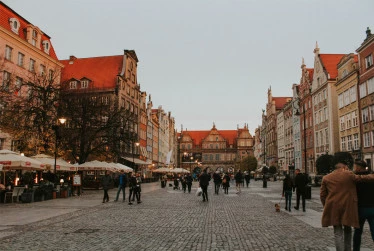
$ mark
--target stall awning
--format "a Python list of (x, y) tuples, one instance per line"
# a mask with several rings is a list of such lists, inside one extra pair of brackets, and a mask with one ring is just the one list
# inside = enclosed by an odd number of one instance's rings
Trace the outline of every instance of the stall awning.
[(146, 160), (146, 161), (136, 158), (133, 159), (132, 157), (122, 157), (125, 159), (131, 162), (133, 162), (134, 160), (135, 164), (145, 165), (149, 165), (153, 163), (152, 162), (151, 160)]

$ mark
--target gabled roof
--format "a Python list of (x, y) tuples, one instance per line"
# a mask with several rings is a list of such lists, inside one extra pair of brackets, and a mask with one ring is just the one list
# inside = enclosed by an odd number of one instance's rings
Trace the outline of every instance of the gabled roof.
[(327, 72), (330, 76), (329, 78), (331, 79), (335, 79), (337, 77), (338, 73), (337, 69), (337, 65), (343, 56), (345, 56), (345, 54), (319, 54), (319, 56), (323, 65)]
[(314, 70), (313, 68), (309, 68), (305, 69), (308, 71), (309, 77), (309, 79), (312, 83), (313, 78)]
[(292, 101), (292, 97), (272, 97), (273, 101), (275, 101), (275, 106), (277, 110), (279, 109), (283, 109), (284, 105), (290, 101), (291, 99)]
[(88, 58), (76, 58), (71, 56), (69, 60), (61, 60), (60, 62), (64, 65), (64, 69), (62, 71), (61, 79), (62, 83), (70, 80), (73, 78), (81, 80), (81, 79), (86, 78), (92, 80), (93, 88), (114, 88), (116, 85), (116, 79), (117, 75), (121, 73), (122, 66), (124, 57), (123, 55), (117, 55), (113, 56), (108, 56)]
[[(195, 145), (201, 145), (202, 141), (210, 134), (211, 130), (201, 130), (197, 131), (183, 131), (182, 134), (189, 135), (193, 141)], [(237, 139), (237, 130), (217, 130), (218, 133), (227, 141), (229, 145), (233, 145), (235, 142), (236, 137)]]
[[(19, 30), (18, 35), (22, 40), (27, 41), (26, 38), (26, 33), (24, 32), (29, 25), (34, 26), (34, 25), (21, 16), (5, 4), (4, 3), (0, 1), (0, 26), (4, 27), (7, 30), (11, 33), (17, 36), (17, 34), (12, 31), (10, 25), (9, 20), (12, 18), (16, 18), (19, 22), (20, 26)], [(50, 39), (50, 37), (43, 32), (42, 31), (43, 34), (41, 38), (41, 43), (44, 41), (48, 41), (50, 46), (49, 55), (49, 56), (56, 60), (58, 60)], [(48, 55), (44, 52), (42, 44), (38, 47), (42, 49), (39, 50), (46, 55)]]

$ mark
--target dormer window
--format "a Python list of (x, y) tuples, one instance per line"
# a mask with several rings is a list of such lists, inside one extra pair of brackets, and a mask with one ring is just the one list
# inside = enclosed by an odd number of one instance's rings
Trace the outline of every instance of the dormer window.
[(44, 52), (48, 54), (49, 54), (50, 46), (50, 45), (49, 41), (45, 40), (42, 42)]
[(81, 83), (81, 88), (88, 88), (89, 82), (88, 80), (82, 80)]
[(10, 18), (9, 21), (12, 32), (16, 33), (17, 35), (19, 34), (19, 30), (20, 26), (18, 19), (14, 18)]
[(70, 89), (77, 89), (77, 81), (70, 81)]
[(32, 30), (32, 37), (31, 44), (34, 46), (36, 46), (37, 42), (37, 31), (36, 30)]

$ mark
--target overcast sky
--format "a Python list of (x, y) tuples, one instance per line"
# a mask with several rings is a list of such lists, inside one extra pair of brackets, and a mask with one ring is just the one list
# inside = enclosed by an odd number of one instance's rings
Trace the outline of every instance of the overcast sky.
[(188, 0), (65, 0), (61, 1), (41, 0), (4, 0), (8, 6), (51, 37), (52, 43), (59, 59), (66, 59), (71, 55), (81, 58), (124, 54), (123, 49), (132, 49), (136, 51), (139, 60), (138, 67), (138, 80), (141, 85), (141, 90), (150, 94), (155, 107), (161, 106), (175, 118), (177, 129), (200, 130), (210, 130), (214, 122), (218, 130), (231, 130), (248, 123), (251, 134), (261, 123), (261, 112), (267, 101), (267, 90), (271, 86), (273, 96), (292, 96), (292, 83), (300, 83), (300, 68), (303, 56), (308, 68), (313, 68), (314, 56), (313, 52), (317, 40), (320, 48), (320, 53), (352, 53), (360, 46), (365, 37), (366, 28), (370, 27), (374, 33), (374, 0)]

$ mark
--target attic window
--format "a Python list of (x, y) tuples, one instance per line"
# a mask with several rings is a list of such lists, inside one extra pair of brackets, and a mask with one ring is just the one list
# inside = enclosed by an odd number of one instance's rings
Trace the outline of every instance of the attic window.
[(81, 87), (82, 89), (87, 88), (88, 88), (89, 82), (88, 80), (82, 80), (81, 83)]
[(34, 46), (36, 46), (37, 42), (37, 34), (38, 34), (36, 30), (32, 30), (32, 37), (31, 44)]
[(71, 81), (70, 84), (70, 89), (76, 89), (77, 87), (77, 81)]
[(10, 18), (9, 21), (12, 32), (16, 33), (18, 36), (19, 32), (19, 29), (20, 25), (18, 19), (14, 18)]
[(49, 54), (50, 46), (50, 44), (48, 40), (44, 40), (42, 43), (44, 52), (48, 54)]

